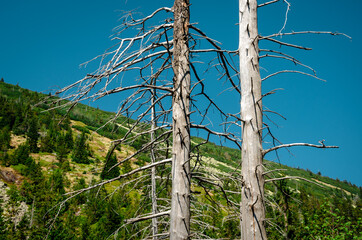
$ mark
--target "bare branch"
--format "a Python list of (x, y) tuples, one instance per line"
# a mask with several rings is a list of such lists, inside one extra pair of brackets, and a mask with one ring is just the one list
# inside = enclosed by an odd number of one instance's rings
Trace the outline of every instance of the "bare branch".
[(292, 143), (290, 144), (285, 144), (277, 146), (264, 150), (263, 149), (263, 154), (264, 156), (268, 153), (275, 150), (282, 148), (287, 148), (297, 146), (304, 146), (318, 148), (340, 148), (337, 146), (327, 146), (323, 144), (319, 145), (312, 144), (306, 143)]
[(283, 71), (279, 71), (269, 75), (263, 78), (262, 81), (264, 81), (271, 77), (275, 76), (282, 73), (296, 73), (306, 75), (312, 77), (321, 81), (326, 82), (326, 80), (320, 78), (314, 75), (306, 73), (301, 71), (291, 70), (281, 70)]
[(269, 95), (275, 94), (277, 92), (275, 91), (281, 90), (285, 90), (282, 88), (276, 88), (278, 89), (274, 89), (262, 95), (261, 99), (259, 101), (263, 98)]
[(203, 125), (201, 125), (191, 124), (191, 128), (196, 128), (205, 130), (211, 134), (224, 137), (229, 140), (233, 142), (240, 148), (241, 148), (241, 146), (239, 142), (241, 142), (241, 140), (239, 139), (231, 133), (224, 133), (216, 132)]
[[(235, 72), (239, 72), (237, 70), (233, 68), (230, 63), (228, 62), (226, 58), (222, 52), (218, 52), (220, 58), (220, 62), (222, 65), (224, 70), (227, 77), (227, 78), (237, 92), (240, 94), (240, 91), (236, 84), (234, 82), (229, 72), (228, 67), (229, 65)], [(192, 29), (196, 31), (204, 38), (214, 47), (219, 50), (221, 50), (221, 48), (210, 38), (203, 32), (199, 29), (192, 25), (189, 25), (190, 29)]]
[(158, 13), (162, 11), (171, 12), (173, 12), (172, 8), (164, 7), (162, 7), (156, 10), (151, 14), (141, 19), (136, 20), (131, 23), (127, 23), (126, 25), (127, 27), (131, 26), (135, 26), (138, 25), (143, 24), (148, 20), (152, 18)]
[(285, 0), (282, 1), (285, 2), (287, 5), (286, 13), (285, 14), (285, 18), (283, 26), (280, 30), (279, 33), (280, 33), (285, 29), (287, 22), (288, 18), (288, 14), (290, 9), (291, 4), (287, 1)]
[(230, 53), (228, 54), (233, 53), (238, 53), (238, 50), (234, 50), (230, 51), (232, 50), (216, 49), (198, 49), (196, 50), (190, 50), (191, 53), (203, 53), (210, 52), (225, 53)]
[[(164, 132), (163, 134), (157, 137), (154, 141), (150, 142), (149, 142), (143, 146), (138, 150), (137, 151), (126, 158), (114, 165), (110, 168), (109, 167), (109, 171), (110, 171), (114, 168), (127, 161), (129, 161), (129, 160), (137, 155), (142, 152), (149, 147), (152, 146), (157, 143), (157, 141), (165, 135), (169, 134), (173, 131), (171, 130)], [(114, 149), (116, 145), (115, 143), (114, 146), (111, 151), (111, 153)]]
[(265, 54), (267, 55), (260, 56), (259, 58), (269, 57), (276, 58), (284, 59), (292, 62), (296, 65), (299, 65), (309, 69), (312, 71), (313, 71), (314, 75), (316, 75), (316, 71), (311, 67), (307, 65), (303, 64), (299, 61), (294, 58), (290, 58), (285, 56), (281, 56), (275, 55)]
[(287, 171), (287, 169), (272, 169), (274, 170), (270, 170), (263, 173), (263, 175), (266, 175), (273, 172), (278, 171)]
[(294, 32), (284, 33), (278, 33), (267, 36), (265, 37), (268, 38), (269, 38), (281, 36), (293, 35), (302, 34), (327, 34), (335, 36), (344, 36), (350, 39), (352, 39), (351, 37), (346, 34), (337, 32), (325, 31), (302, 31), (296, 32), (292, 31)]
[(259, 37), (258, 36), (259, 40), (263, 40), (263, 39), (271, 41), (279, 44), (282, 45), (295, 48), (299, 49), (308, 50), (312, 50), (312, 48), (305, 47), (297, 45), (292, 44), (279, 41), (272, 38), (260, 36)]
[(159, 165), (168, 163), (172, 162), (172, 158), (168, 158), (170, 159), (165, 159), (152, 164), (147, 165), (133, 170), (127, 173), (121, 175), (112, 179), (106, 180), (92, 186), (75, 191), (69, 192), (63, 195), (72, 195), (71, 197), (66, 200), (68, 200), (71, 198), (76, 196), (83, 192), (96, 188), (120, 179), (130, 176), (136, 173)]
[(158, 213), (145, 216), (143, 216), (135, 218), (125, 220), (126, 223), (130, 224), (135, 223), (140, 221), (149, 220), (147, 219), (157, 218), (161, 216), (169, 215), (170, 214), (170, 210), (168, 211)]
[(285, 120), (287, 120), (284, 116), (277, 112), (270, 110), (263, 110), (263, 112), (266, 112), (273, 113), (279, 116)]
[(258, 8), (272, 4), (281, 1), (279, 0), (274, 0), (264, 3), (260, 4), (257, 6)]

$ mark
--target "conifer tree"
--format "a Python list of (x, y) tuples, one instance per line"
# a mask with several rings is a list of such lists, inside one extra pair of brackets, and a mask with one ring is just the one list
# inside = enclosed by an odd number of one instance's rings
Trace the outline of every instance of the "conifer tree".
[(106, 159), (106, 162), (102, 172), (101, 175), (101, 179), (111, 179), (119, 176), (120, 174), (120, 172), (119, 167), (117, 167), (111, 168), (118, 163), (117, 158), (115, 153), (111, 154), (111, 156), (110, 157), (108, 152)]
[(10, 166), (11, 162), (11, 160), (8, 153), (6, 152), (2, 152), (4, 153), (0, 153), (1, 154), (0, 157), (0, 163), (5, 166), (8, 167)]
[(52, 152), (52, 150), (54, 147), (51, 136), (51, 130), (48, 130), (45, 135), (45, 136), (42, 137), (40, 141), (40, 151), (45, 152)]
[(38, 145), (37, 147), (38, 141), (38, 140), (40, 136), (38, 132), (38, 123), (35, 117), (32, 117), (29, 123), (29, 125), (27, 133), (27, 140), (29, 147), (30, 152), (37, 153), (39, 150)]
[(11, 165), (24, 164), (26, 163), (28, 158), (29, 158), (29, 145), (27, 143), (23, 143), (25, 144), (20, 145), (15, 151), (12, 158), (11, 159)]
[(65, 140), (66, 135), (62, 133), (61, 132), (57, 139), (57, 144), (56, 149), (57, 159), (58, 159), (60, 163), (62, 163), (66, 157), (68, 152), (66, 138)]
[(64, 139), (67, 152), (71, 151), (73, 149), (74, 145), (73, 135), (72, 131), (73, 132), (71, 127), (69, 127), (66, 132)]
[(55, 149), (56, 151), (57, 136), (60, 134), (56, 131), (58, 131), (56, 124), (55, 125), (53, 121), (50, 121), (46, 135), (41, 138), (40, 146), (40, 150), (44, 152), (53, 152)]
[(61, 170), (60, 169), (56, 169), (53, 173), (51, 181), (52, 181), (52, 185), (53, 191), (57, 192), (58, 193), (63, 194), (65, 193), (64, 184), (63, 174)]
[(10, 130), (8, 126), (7, 126), (0, 130), (0, 151), (6, 151), (10, 146), (11, 135)]
[(75, 143), (74, 150), (72, 156), (72, 161), (79, 163), (89, 164), (90, 162), (89, 157), (88, 159), (89, 154), (89, 150), (88, 146), (86, 142), (87, 141), (87, 137), (85, 132), (82, 132), (77, 138)]

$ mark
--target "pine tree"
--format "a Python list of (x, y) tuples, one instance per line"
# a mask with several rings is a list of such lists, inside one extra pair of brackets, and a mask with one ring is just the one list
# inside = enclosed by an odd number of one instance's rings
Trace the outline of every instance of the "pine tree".
[(54, 147), (51, 137), (51, 133), (49, 132), (52, 130), (48, 130), (45, 135), (46, 136), (43, 136), (40, 140), (40, 151), (45, 152), (52, 152), (52, 150)]
[(0, 151), (6, 151), (10, 146), (11, 137), (11, 133), (9, 127), (7, 126), (0, 130)]
[(118, 163), (117, 158), (115, 153), (112, 153), (110, 157), (108, 152), (106, 159), (106, 162), (102, 172), (101, 175), (101, 179), (111, 179), (119, 176), (120, 174), (120, 170), (118, 166), (111, 168)]
[(48, 127), (48, 129), (46, 133), (46, 135), (41, 138), (40, 146), (40, 150), (44, 152), (52, 152), (56, 150), (56, 147), (57, 137), (59, 134), (58, 129), (56, 125), (53, 121), (51, 121)]
[(71, 122), (69, 116), (67, 116), (61, 123), (61, 127), (62, 129), (69, 130), (71, 127)]
[(8, 126), (10, 129), (11, 130), (14, 124), (15, 120), (15, 114), (13, 108), (13, 104), (10, 103), (5, 97), (1, 96), (0, 97), (0, 128), (2, 128)]
[(89, 164), (90, 162), (89, 157), (88, 159), (89, 154), (89, 150), (88, 146), (86, 142), (87, 141), (87, 137), (85, 132), (81, 132), (83, 133), (81, 135), (77, 137), (75, 144), (74, 149), (72, 156), (72, 161), (79, 163)]
[(56, 149), (57, 159), (58, 159), (61, 164), (67, 156), (68, 151), (69, 152), (67, 148), (66, 135), (62, 133), (61, 132), (57, 139), (56, 145)]
[(60, 169), (56, 169), (53, 173), (51, 181), (52, 181), (52, 185), (53, 191), (58, 192), (56, 193), (64, 194), (65, 192), (64, 187), (64, 183), (63, 174), (61, 170)]
[(25, 133), (26, 132), (25, 130), (24, 123), (24, 119), (21, 113), (19, 113), (21, 110), (17, 111), (16, 110), (15, 117), (14, 123), (12, 129), (14, 134), (17, 135), (21, 135)]
[(10, 166), (11, 162), (9, 155), (7, 152), (2, 152), (4, 153), (0, 153), (0, 163), (5, 166), (8, 167)]
[(36, 153), (39, 152), (39, 149), (37, 145), (38, 143), (39, 136), (40, 136), (38, 132), (38, 123), (35, 117), (32, 117), (29, 123), (29, 127), (27, 133), (27, 140), (30, 150), (30, 152)]
[(10, 163), (12, 164), (10, 165), (24, 164), (24, 165), (26, 164), (29, 157), (30, 149), (28, 144), (26, 143), (22, 144), (15, 150), (15, 151), (12, 158), (11, 159)]
[(72, 129), (73, 128), (69, 127), (66, 132), (64, 141), (65, 141), (66, 148), (68, 152), (72, 150), (74, 146), (74, 144)]

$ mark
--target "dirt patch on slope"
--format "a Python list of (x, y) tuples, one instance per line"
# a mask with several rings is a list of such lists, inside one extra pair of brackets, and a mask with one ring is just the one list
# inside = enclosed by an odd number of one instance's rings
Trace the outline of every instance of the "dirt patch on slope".
[(5, 182), (12, 183), (16, 183), (14, 184), (19, 185), (21, 184), (24, 177), (22, 176), (14, 170), (12, 168), (8, 167), (0, 167), (0, 178), (4, 180)]
[(11, 138), (11, 140), (10, 145), (15, 148), (16, 148), (20, 145), (26, 142), (26, 138), (23, 136), (13, 135), (12, 133)]

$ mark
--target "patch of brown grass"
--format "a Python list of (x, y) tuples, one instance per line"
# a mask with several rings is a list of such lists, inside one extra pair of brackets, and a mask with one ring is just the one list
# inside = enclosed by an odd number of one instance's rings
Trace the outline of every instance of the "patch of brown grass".
[(11, 135), (11, 141), (10, 143), (11, 147), (17, 148), (20, 145), (26, 142), (26, 137), (24, 136), (20, 136), (12, 134)]

